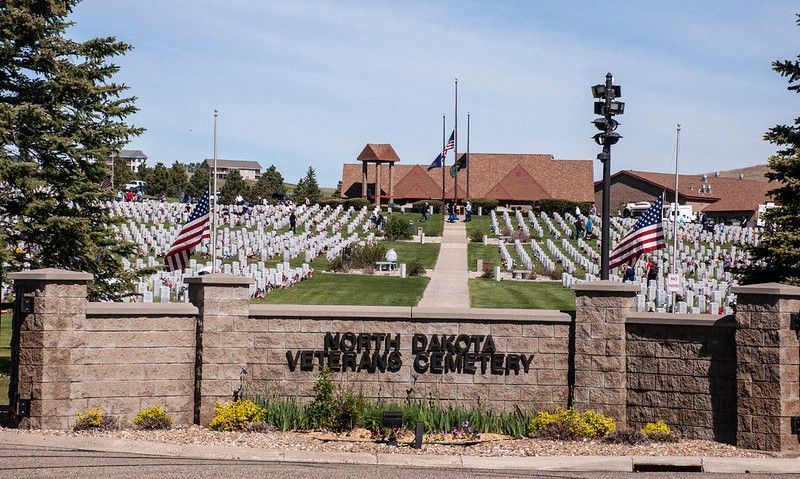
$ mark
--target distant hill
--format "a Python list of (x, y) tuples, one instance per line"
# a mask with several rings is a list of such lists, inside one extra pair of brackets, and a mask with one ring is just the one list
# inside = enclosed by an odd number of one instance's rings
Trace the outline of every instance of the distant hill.
[[(335, 188), (329, 187), (320, 186), (321, 194), (323, 198), (327, 198), (331, 196), (335, 190)], [(296, 184), (294, 183), (283, 182), (287, 192), (290, 197), (296, 186)]]
[[(721, 177), (729, 177), (738, 178), (741, 173), (744, 179), (767, 181), (769, 180), (764, 176), (766, 172), (771, 171), (767, 163), (762, 165), (758, 165), (736, 169), (727, 170), (718, 172)], [(716, 172), (707, 173), (709, 177), (713, 177)]]

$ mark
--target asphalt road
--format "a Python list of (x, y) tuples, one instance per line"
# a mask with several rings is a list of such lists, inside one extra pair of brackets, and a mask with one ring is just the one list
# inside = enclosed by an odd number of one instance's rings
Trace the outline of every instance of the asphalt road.
[[(634, 473), (630, 474), (589, 472), (585, 473), (540, 473), (510, 470), (470, 470), (449, 468), (415, 468), (378, 465), (316, 464), (191, 459), (60, 449), (48, 449), (26, 446), (0, 445), (0, 479), (8, 478), (19, 479), (27, 478), (92, 479), (130, 478), (135, 479), (164, 478), (189, 478), (194, 479), (217, 478), (276, 478), (285, 479), (308, 478), (353, 479), (377, 478), (384, 479), (542, 478), (619, 479), (623, 477), (639, 478), (716, 478), (725, 479), (741, 477), (754, 478), (776, 477), (772, 475), (747, 475), (680, 473)], [(782, 477), (800, 477), (786, 475)]]

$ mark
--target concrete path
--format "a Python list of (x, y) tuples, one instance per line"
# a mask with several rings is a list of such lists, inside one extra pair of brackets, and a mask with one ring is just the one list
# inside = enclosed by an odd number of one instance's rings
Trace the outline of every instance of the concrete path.
[(468, 285), (467, 250), (467, 240), (465, 223), (461, 222), (449, 223), (445, 220), (440, 252), (434, 269), (431, 275), (431, 279), (417, 307), (434, 308), (469, 308), (470, 304)]

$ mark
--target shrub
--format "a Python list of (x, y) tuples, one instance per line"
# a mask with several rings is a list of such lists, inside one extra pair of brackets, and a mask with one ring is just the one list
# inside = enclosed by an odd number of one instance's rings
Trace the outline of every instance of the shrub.
[(335, 416), (333, 423), (333, 428), (335, 431), (342, 432), (350, 431), (356, 427), (361, 423), (366, 405), (364, 398), (351, 392), (345, 392), (337, 397), (336, 401), (337, 405)]
[(557, 264), (554, 270), (550, 271), (547, 271), (546, 275), (552, 279), (555, 280), (561, 280), (562, 275), (565, 271), (563, 267), (562, 266)]
[(474, 243), (482, 243), (484, 235), (488, 235), (488, 231), (484, 229), (480, 228), (473, 228), (469, 236), (470, 241)]
[(168, 414), (167, 410), (159, 406), (155, 406), (153, 407), (141, 410), (132, 421), (138, 428), (147, 430), (166, 429), (170, 429), (174, 423), (172, 417)]
[(209, 424), (209, 428), (219, 431), (247, 431), (251, 423), (263, 421), (267, 416), (268, 411), (262, 407), (249, 400), (244, 400), (225, 403), (217, 402), (214, 411), (214, 416)]
[(497, 199), (478, 198), (474, 198), (469, 200), (471, 201), (473, 208), (473, 213), (477, 214), (478, 210), (478, 206), (482, 208), (482, 213), (487, 215), (489, 211), (497, 208), (499, 203)]
[(658, 442), (671, 442), (677, 440), (676, 436), (663, 420), (659, 420), (655, 423), (647, 423), (641, 431), (648, 439)]
[(567, 212), (574, 214), (576, 206), (578, 207), (583, 214), (587, 214), (590, 209), (590, 204), (586, 203), (577, 203), (569, 200), (551, 199), (544, 199), (539, 202), (541, 211), (548, 213), (556, 212), (560, 214)]
[(93, 407), (84, 412), (78, 412), (76, 422), (73, 428), (75, 431), (90, 430), (94, 429), (105, 430), (116, 429), (118, 425), (117, 419), (111, 416), (109, 416), (99, 407)]
[(331, 377), (331, 370), (326, 367), (321, 373), (313, 389), (315, 393), (315, 399), (307, 406), (307, 418), (310, 427), (321, 429), (333, 429), (335, 422), (338, 404), (334, 394), (334, 386)]
[(422, 201), (417, 201), (413, 203), (413, 207), (414, 211), (421, 212), (426, 202), (433, 207), (433, 212), (441, 212), (442, 210), (443, 204), (441, 200), (420, 200)]
[(352, 207), (356, 210), (359, 210), (366, 206), (370, 206), (368, 200), (361, 198), (351, 198), (349, 199), (345, 199), (343, 202), (345, 209)]
[(406, 273), (410, 276), (421, 276), (426, 274), (426, 270), (418, 259), (413, 259), (407, 264), (406, 269)]
[(548, 439), (565, 440), (574, 440), (580, 438), (588, 438), (601, 437), (615, 430), (616, 426), (614, 420), (592, 410), (581, 413), (573, 409), (564, 410), (559, 408), (552, 412), (542, 411), (530, 420), (528, 431), (530, 436)]
[(650, 442), (648, 439), (640, 430), (625, 428), (627, 429), (616, 430), (606, 435), (603, 439), (603, 441), (616, 444), (638, 445)]
[(354, 251), (353, 259), (361, 262), (360, 266), (364, 267), (368, 266), (373, 267), (375, 262), (384, 260), (388, 249), (385, 244), (380, 242), (372, 245), (366, 245), (361, 248)]
[(399, 215), (390, 215), (384, 228), (386, 239), (392, 241), (400, 239), (409, 239), (413, 236), (408, 222)]
[(483, 265), (483, 271), (481, 277), (484, 278), (489, 279), (493, 279), (494, 277), (494, 266), (493, 264), (484, 262)]

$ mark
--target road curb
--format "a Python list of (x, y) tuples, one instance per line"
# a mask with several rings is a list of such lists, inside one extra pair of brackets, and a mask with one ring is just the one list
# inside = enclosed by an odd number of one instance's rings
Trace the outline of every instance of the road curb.
[(312, 463), (384, 465), (411, 467), (448, 467), (456, 469), (507, 469), (537, 471), (583, 472), (633, 472), (635, 464), (665, 467), (702, 467), (702, 471), (708, 473), (765, 473), (769, 474), (800, 473), (800, 458), (726, 458), (687, 456), (674, 457), (666, 456), (568, 456), (534, 457), (501, 456), (497, 457), (458, 455), (428, 455), (380, 453), (334, 452), (255, 448), (232, 446), (186, 445), (127, 439), (100, 437), (52, 436), (21, 431), (0, 431), (0, 443), (9, 445), (81, 450), (82, 451), (124, 453), (140, 455), (215, 460)]

